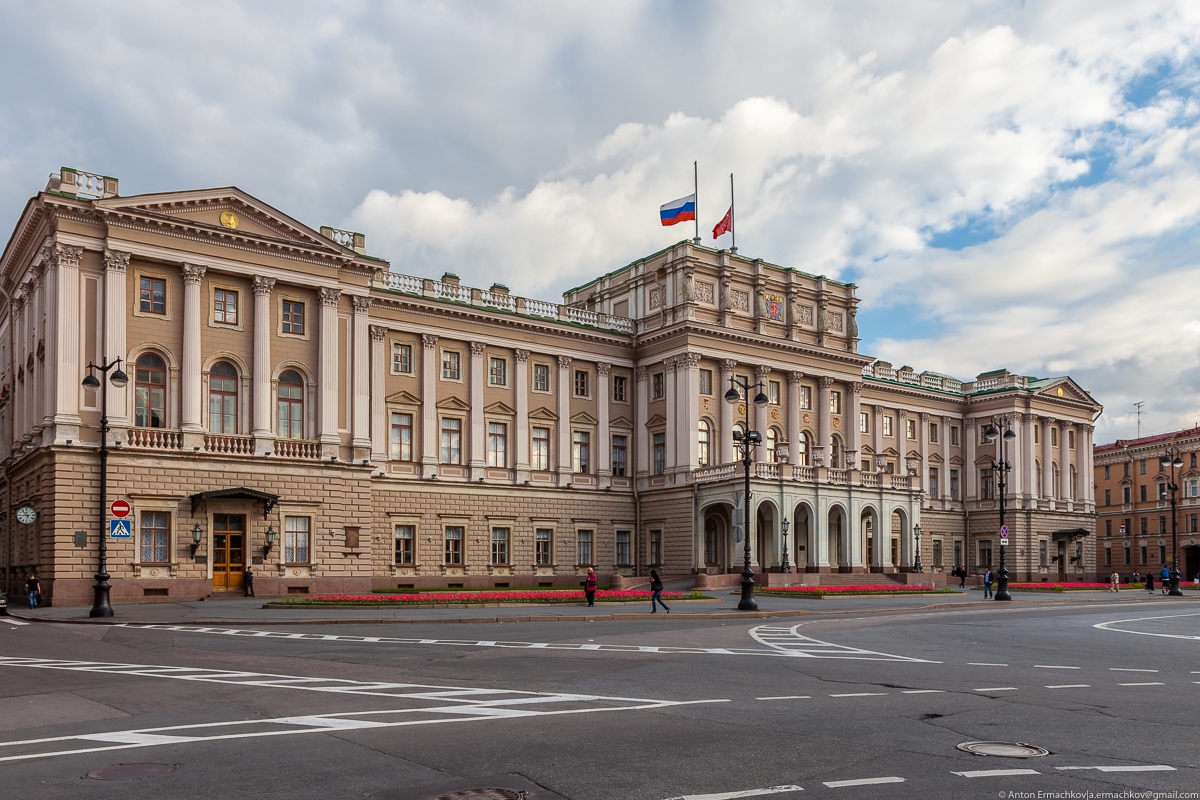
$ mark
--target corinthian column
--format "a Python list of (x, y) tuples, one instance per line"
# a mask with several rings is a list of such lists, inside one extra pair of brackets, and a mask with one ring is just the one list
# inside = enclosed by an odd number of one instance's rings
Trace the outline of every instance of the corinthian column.
[(830, 466), (830, 462), (827, 456), (830, 452), (831, 436), (831, 415), (830, 406), (831, 390), (834, 382), (832, 378), (827, 376), (821, 376), (818, 382), (817, 414), (818, 418), (818, 440), (814, 447), (814, 466)]
[(422, 354), (422, 430), (421, 445), (422, 451), (421, 460), (423, 477), (429, 478), (436, 477), (439, 463), (439, 444), (437, 420), (437, 373), (438, 365), (437, 350), (438, 336), (433, 334), (422, 334), (423, 349)]
[(559, 485), (564, 486), (570, 482), (572, 467), (570, 404), (571, 392), (571, 357), (558, 356), (557, 387), (558, 438), (557, 467)]
[(353, 372), (352, 379), (353, 389), (352, 444), (354, 461), (359, 462), (370, 457), (372, 445), (370, 431), (370, 377), (369, 312), (371, 301), (370, 297), (357, 296), (353, 298)]
[(203, 447), (203, 430), (201, 419), (201, 283), (206, 270), (203, 266), (184, 264), (181, 270), (184, 284), (183, 349), (181, 379), (182, 413), (181, 428), (185, 450)]
[(267, 277), (257, 276), (253, 279), (254, 309), (253, 336), (252, 434), (255, 440), (254, 453), (266, 453), (273, 451), (274, 435), (271, 420), (271, 340), (272, 339), (270, 301), (275, 279)]
[(799, 398), (800, 383), (803, 377), (803, 373), (798, 371), (792, 371), (788, 373), (787, 417), (788, 437), (790, 443), (789, 454), (789, 463), (794, 466), (800, 464), (800, 450), (799, 445), (801, 436)]
[(371, 461), (378, 465), (385, 464), (388, 458), (388, 423), (386, 405), (386, 383), (387, 369), (386, 328), (378, 326), (370, 326), (369, 332), (371, 341), (370, 368), (371, 374), (370, 397)]
[(594, 451), (599, 487), (605, 488), (611, 485), (612, 468), (611, 464), (612, 450), (610, 432), (610, 404), (611, 400), (610, 379), (611, 363), (597, 362), (596, 400), (597, 416), (597, 440), (594, 444)]
[(340, 457), (340, 443), (338, 431), (339, 357), (338, 349), (338, 308), (341, 290), (323, 287), (319, 290), (320, 314), (319, 347), (319, 395), (318, 440), (320, 444), (322, 458)]
[(485, 377), (484, 360), (485, 342), (471, 342), (470, 381), (469, 391), (470, 403), (469, 415), (470, 429), (470, 440), (469, 467), (471, 481), (477, 481), (485, 477), (486, 464), (485, 449), (484, 385)]
[(515, 364), (514, 382), (516, 419), (515, 425), (516, 459), (515, 465), (517, 484), (521, 485), (529, 481), (529, 428), (528, 405), (529, 382), (528, 375), (528, 358), (531, 351), (517, 348), (514, 352)]

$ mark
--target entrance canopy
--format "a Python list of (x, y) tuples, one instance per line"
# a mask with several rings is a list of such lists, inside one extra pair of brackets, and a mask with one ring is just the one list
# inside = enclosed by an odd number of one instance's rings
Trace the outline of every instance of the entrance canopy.
[(262, 502), (264, 506), (264, 519), (266, 519), (272, 509), (279, 499), (279, 495), (269, 493), (244, 487), (238, 487), (197, 493), (190, 496), (192, 513), (194, 514), (199, 503), (213, 499), (247, 499)]
[(1077, 528), (1073, 529), (1066, 529), (1052, 532), (1051, 536), (1056, 541), (1063, 539), (1068, 539), (1074, 541), (1087, 537), (1092, 533), (1088, 530), (1083, 528)]

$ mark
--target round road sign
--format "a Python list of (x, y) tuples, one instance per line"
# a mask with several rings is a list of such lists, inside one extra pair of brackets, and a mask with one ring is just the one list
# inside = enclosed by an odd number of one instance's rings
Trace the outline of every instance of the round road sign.
[(110, 509), (113, 516), (117, 518), (124, 518), (128, 516), (131, 510), (130, 504), (126, 501), (122, 499), (118, 499), (111, 504)]

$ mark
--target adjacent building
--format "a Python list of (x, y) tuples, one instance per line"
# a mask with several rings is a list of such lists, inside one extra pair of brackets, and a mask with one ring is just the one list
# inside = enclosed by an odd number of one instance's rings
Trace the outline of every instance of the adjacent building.
[[(27, 204), (0, 259), (0, 425), (2, 558), (9, 586), (34, 572), (55, 603), (89, 603), (100, 535), (109, 536), (106, 504), (120, 498), (132, 505), (130, 537), (107, 539), (114, 600), (199, 597), (239, 588), (245, 568), (254, 567), (260, 593), (355, 591), (409, 586), (574, 584), (589, 565), (610, 575), (728, 575), (741, 569), (738, 519), (742, 473), (732, 436), (748, 427), (762, 434), (753, 469), (749, 535), (756, 570), (779, 572), (787, 565), (814, 574), (986, 568), (999, 562), (999, 485), (989, 424), (1014, 432), (1006, 441), (1008, 565), (1015, 580), (1094, 576), (1096, 548), (1083, 543), (1095, 528), (1091, 437), (1100, 406), (1070, 378), (1037, 379), (997, 370), (967, 381), (889, 364), (858, 352), (856, 286), (683, 241), (567, 292), (562, 304), (514, 296), (504, 285), (468, 288), (450, 271), (435, 279), (404, 275), (366, 252), (363, 234), (302, 223), (235, 188), (120, 196), (116, 179), (64, 168)], [(103, 360), (121, 358), (129, 385), (98, 391), (80, 383)], [(112, 449), (107, 497), (99, 497), (99, 425), (106, 397)], [(733, 378), (761, 386), (767, 405), (724, 402)]]

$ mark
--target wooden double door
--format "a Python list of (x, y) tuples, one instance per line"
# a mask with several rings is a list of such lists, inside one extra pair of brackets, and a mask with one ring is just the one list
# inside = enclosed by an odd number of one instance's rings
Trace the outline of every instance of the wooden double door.
[(246, 537), (246, 516), (238, 514), (218, 514), (213, 515), (212, 557), (213, 583), (214, 590), (238, 589), (242, 587), (245, 567)]

